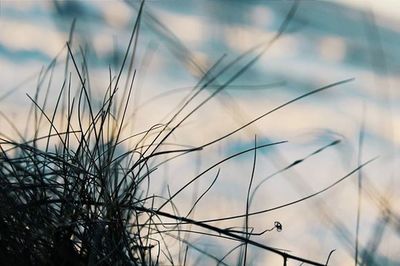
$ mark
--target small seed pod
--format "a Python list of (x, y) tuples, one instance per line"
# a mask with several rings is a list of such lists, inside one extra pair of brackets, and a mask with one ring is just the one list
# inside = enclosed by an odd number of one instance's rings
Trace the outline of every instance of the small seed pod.
[(282, 224), (280, 222), (276, 221), (275, 220), (274, 225), (275, 227), (278, 232), (282, 231)]

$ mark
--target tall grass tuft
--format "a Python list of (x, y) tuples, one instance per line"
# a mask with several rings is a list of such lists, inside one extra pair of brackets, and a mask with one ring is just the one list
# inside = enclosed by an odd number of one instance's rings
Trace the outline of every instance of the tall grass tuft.
[[(296, 8), (291, 9), (279, 32), (272, 42), (256, 46), (229, 63), (217, 73), (214, 69), (222, 63), (222, 57), (204, 75), (167, 122), (157, 124), (145, 131), (129, 136), (127, 116), (135, 85), (136, 73), (132, 66), (135, 59), (138, 31), (143, 12), (143, 2), (132, 30), (132, 34), (118, 72), (114, 74), (110, 71), (110, 81), (99, 104), (95, 104), (90, 85), (90, 76), (84, 50), (75, 51), (71, 39), (66, 45), (65, 76), (54, 107), (49, 112), (48, 100), (51, 81), (41, 101), (43, 82), (39, 82), (37, 93), (33, 96), (27, 95), (33, 104), (27, 120), (33, 121), (34, 126), (27, 126), (27, 133), (33, 132), (32, 136), (22, 133), (9, 121), (18, 138), (1, 135), (0, 142), (0, 255), (3, 265), (134, 265), (187, 264), (189, 250), (195, 250), (212, 259), (218, 264), (225, 265), (224, 259), (234, 250), (222, 255), (201, 249), (184, 237), (183, 233), (201, 234), (208, 237), (236, 241), (241, 250), (238, 262), (245, 265), (249, 259), (248, 246), (254, 246), (282, 257), (283, 264), (290, 260), (317, 265), (324, 265), (328, 262), (316, 262), (255, 241), (250, 238), (272, 230), (283, 230), (280, 222), (260, 233), (253, 232), (249, 224), (249, 217), (293, 205), (320, 194), (336, 185), (361, 168), (364, 164), (320, 191), (284, 205), (255, 212), (250, 212), (250, 204), (259, 185), (253, 188), (253, 180), (257, 150), (286, 142), (264, 143), (254, 142), (254, 147), (235, 153), (208, 167), (167, 197), (151, 194), (149, 187), (153, 184), (152, 175), (159, 167), (154, 160), (166, 155), (170, 158), (160, 163), (165, 164), (177, 157), (202, 150), (217, 143), (276, 111), (304, 98), (350, 81), (351, 78), (313, 90), (264, 113), (221, 137), (199, 146), (170, 148), (167, 144), (173, 133), (181, 127), (184, 122), (218, 93), (228, 86), (252, 65), (284, 31)], [(253, 171), (247, 190), (246, 210), (244, 214), (199, 221), (189, 217), (191, 213), (219, 177), (221, 164), (245, 153), (253, 153)], [(181, 217), (178, 210), (174, 210), (174, 199), (192, 184), (211, 170), (215, 170), (215, 178), (209, 187), (196, 200), (187, 215)], [(215, 80), (233, 66), (237, 66), (244, 57), (250, 57), (249, 62), (245, 64), (224, 83), (216, 85)], [(240, 229), (216, 227), (213, 222), (244, 219), (244, 226)], [(190, 105), (206, 88), (211, 86), (215, 89), (211, 95), (190, 109)], [(55, 59), (43, 74), (42, 79), (51, 76), (57, 60)], [(174, 255), (172, 239), (179, 243), (179, 255)], [(285, 171), (304, 160), (298, 160), (280, 171)], [(73, 78), (79, 80), (79, 86), (74, 90)], [(339, 143), (335, 141), (323, 149)], [(133, 140), (135, 144), (127, 148)]]

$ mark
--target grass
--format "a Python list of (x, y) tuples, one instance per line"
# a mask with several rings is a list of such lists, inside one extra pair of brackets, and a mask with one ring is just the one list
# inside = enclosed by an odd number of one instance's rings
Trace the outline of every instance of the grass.
[[(349, 177), (371, 161), (366, 162), (320, 191), (276, 207), (252, 212), (250, 206), (256, 192), (261, 184), (254, 185), (254, 173), (257, 161), (257, 151), (286, 142), (260, 143), (255, 136), (254, 146), (228, 156), (205, 169), (167, 197), (151, 193), (151, 186), (156, 182), (153, 178), (159, 167), (190, 153), (200, 153), (208, 147), (216, 144), (271, 114), (295, 102), (353, 80), (348, 79), (312, 90), (270, 110), (218, 138), (198, 146), (182, 147), (169, 145), (168, 141), (183, 124), (214, 97), (229, 86), (257, 61), (284, 32), (296, 10), (297, 4), (290, 10), (278, 33), (271, 41), (257, 45), (221, 68), (224, 57), (220, 58), (203, 76), (166, 123), (158, 123), (147, 130), (130, 136), (127, 118), (135, 87), (136, 72), (132, 67), (134, 61), (140, 22), (143, 15), (143, 5), (142, 1), (119, 71), (114, 74), (110, 71), (110, 77), (100, 105), (95, 105), (90, 86), (90, 77), (84, 49), (75, 52), (72, 43), (72, 34), (66, 46), (65, 75), (53, 110), (48, 105), (51, 85), (56, 59), (43, 71), (38, 83), (37, 93), (33, 96), (27, 95), (33, 104), (27, 120), (33, 121), (34, 127), (28, 126), (25, 133), (19, 131), (5, 115), (18, 138), (2, 135), (0, 139), (0, 258), (4, 265), (134, 265), (187, 264), (190, 249), (214, 260), (216, 264), (227, 265), (224, 259), (239, 250), (238, 264), (246, 265), (249, 261), (248, 246), (253, 246), (282, 257), (282, 262), (285, 266), (288, 260), (315, 265), (327, 265), (332, 252), (327, 257), (326, 261), (318, 262), (257, 242), (251, 238), (274, 230), (281, 231), (283, 226), (277, 221), (274, 226), (257, 233), (250, 226), (249, 217), (288, 207), (316, 196), (330, 189)], [(247, 153), (254, 154), (251, 177), (247, 186), (246, 208), (243, 214), (212, 218), (207, 220), (195, 220), (191, 215), (200, 201), (205, 198), (219, 177), (221, 164)], [(209, 173), (215, 173), (213, 181), (196, 199), (186, 215), (180, 215), (173, 201), (198, 180)], [(237, 242), (236, 247), (223, 255), (202, 249), (190, 241), (185, 233), (202, 235), (214, 239)], [(295, 161), (267, 178), (262, 182), (299, 164), (322, 151), (341, 142), (336, 140), (303, 158)], [(220, 85), (215, 81), (233, 67), (239, 66), (239, 70)], [(215, 222), (238, 221), (244, 222), (239, 227), (216, 227)], [(213, 92), (190, 109), (191, 104), (209, 87), (213, 87)], [(46, 78), (49, 82), (45, 92), (41, 92)], [(79, 80), (79, 87), (74, 89), (73, 78)], [(248, 59), (247, 63), (240, 66), (242, 59)]]

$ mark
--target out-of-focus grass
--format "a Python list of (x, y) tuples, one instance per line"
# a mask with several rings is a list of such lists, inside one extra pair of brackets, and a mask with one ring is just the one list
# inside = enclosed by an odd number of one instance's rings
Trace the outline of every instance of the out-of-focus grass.
[[(269, 41), (255, 46), (222, 67), (223, 56), (210, 69), (205, 70), (197, 85), (188, 94), (166, 123), (159, 123), (144, 131), (129, 137), (127, 114), (135, 86), (136, 74), (133, 66), (143, 8), (141, 4), (123, 60), (117, 73), (110, 72), (109, 82), (99, 106), (95, 103), (90, 86), (90, 73), (83, 48), (74, 50), (71, 37), (65, 48), (68, 52), (63, 82), (52, 112), (48, 112), (48, 100), (51, 82), (44, 84), (44, 77), (51, 79), (55, 60), (43, 73), (35, 95), (29, 97), (33, 104), (27, 119), (35, 125), (27, 127), (24, 133), (15, 128), (17, 138), (1, 136), (0, 173), (1, 190), (0, 211), (0, 255), (4, 264), (79, 265), (126, 265), (187, 264), (189, 251), (193, 249), (214, 260), (218, 264), (225, 264), (224, 259), (233, 253), (238, 252), (237, 263), (246, 264), (249, 260), (248, 246), (254, 246), (282, 257), (284, 265), (289, 259), (321, 266), (326, 262), (316, 262), (264, 244), (251, 238), (275, 230), (283, 230), (279, 222), (261, 232), (255, 232), (249, 224), (249, 217), (294, 205), (318, 195), (337, 185), (366, 164), (361, 164), (352, 171), (319, 191), (289, 203), (252, 213), (249, 208), (260, 184), (253, 184), (253, 180), (258, 150), (285, 142), (260, 143), (255, 138), (253, 147), (237, 152), (210, 166), (189, 181), (181, 184), (181, 188), (167, 197), (150, 193), (152, 185), (157, 182), (153, 177), (159, 166), (189, 153), (199, 153), (204, 149), (225, 139), (274, 112), (302, 99), (352, 80), (347, 79), (310, 91), (272, 109), (220, 137), (201, 145), (186, 147), (168, 143), (173, 133), (182, 127), (183, 123), (253, 65), (285, 31), (298, 6), (293, 6), (276, 35)], [(239, 215), (203, 220), (192, 219), (191, 215), (200, 201), (205, 197), (219, 177), (221, 164), (245, 153), (253, 153), (253, 166), (250, 181), (242, 186), (247, 192), (245, 213)], [(213, 170), (216, 174), (209, 187), (196, 198), (187, 214), (182, 216), (181, 211), (175, 207), (174, 200), (197, 180)], [(198, 234), (220, 240), (233, 241), (238, 243), (235, 248), (222, 254), (201, 249), (186, 237), (185, 233)], [(340, 142), (336, 140), (304, 158), (297, 160), (265, 179), (266, 180), (299, 164), (310, 157)], [(235, 227), (216, 226), (214, 222), (224, 222), (242, 218), (245, 222)], [(193, 107), (194, 100), (210, 86), (213, 92)], [(232, 68), (237, 69), (226, 81), (219, 84), (215, 81)], [(155, 160), (166, 155), (169, 158), (154, 165)], [(74, 89), (73, 76), (79, 80), (79, 87)], [(4, 116), (12, 127), (14, 122)], [(126, 142), (136, 143), (127, 148)]]

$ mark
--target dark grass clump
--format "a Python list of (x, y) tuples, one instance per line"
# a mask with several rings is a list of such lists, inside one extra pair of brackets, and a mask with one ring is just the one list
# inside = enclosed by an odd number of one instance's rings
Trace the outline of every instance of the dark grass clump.
[[(150, 221), (139, 224), (145, 213), (132, 207), (145, 205), (146, 200), (144, 192), (139, 186), (149, 177), (149, 171), (146, 167), (146, 160), (140, 154), (140, 149), (123, 152), (119, 149), (121, 145), (120, 135), (128, 101), (117, 109), (117, 118), (111, 114), (115, 92), (110, 90), (99, 111), (94, 114), (85, 85), (81, 86), (78, 98), (70, 99), (70, 89), (67, 93), (69, 104), (65, 113), (67, 118), (63, 130), (55, 127), (56, 110), (50, 118), (38, 104), (31, 98), (35, 105), (37, 121), (46, 120), (50, 126), (47, 135), (28, 141), (18, 142), (1, 137), (0, 173), (1, 183), (0, 257), (5, 264), (69, 265), (92, 264), (109, 265), (115, 263), (124, 265), (135, 264), (151, 264), (152, 259), (150, 251), (154, 245), (144, 229)], [(77, 113), (77, 127), (71, 122)], [(56, 104), (60, 102), (65, 85)]]
[[(209, 69), (167, 122), (155, 125), (146, 131), (131, 136), (127, 135), (127, 121), (129, 107), (135, 83), (135, 72), (132, 68), (137, 42), (138, 30), (143, 10), (142, 3), (119, 71), (114, 75), (110, 72), (110, 82), (99, 105), (94, 104), (90, 87), (90, 78), (84, 50), (80, 49), (80, 60), (71, 46), (72, 38), (66, 45), (67, 54), (64, 79), (53, 110), (48, 112), (48, 100), (50, 81), (43, 101), (39, 100), (41, 84), (34, 97), (28, 96), (32, 102), (32, 108), (28, 118), (34, 125), (27, 128), (27, 132), (34, 132), (33, 137), (27, 137), (15, 128), (18, 140), (2, 135), (0, 139), (0, 261), (5, 265), (133, 265), (186, 264), (189, 248), (213, 259), (218, 264), (225, 264), (224, 260), (234, 249), (225, 254), (215, 254), (202, 250), (188, 240), (183, 233), (199, 234), (210, 237), (238, 242), (237, 249), (241, 249), (238, 263), (245, 264), (249, 260), (247, 250), (250, 245), (281, 256), (285, 265), (288, 259), (320, 266), (324, 264), (293, 255), (252, 240), (252, 236), (262, 234), (271, 230), (283, 230), (279, 222), (259, 234), (249, 227), (249, 217), (292, 205), (315, 196), (338, 184), (359, 169), (362, 165), (324, 189), (308, 196), (283, 205), (253, 213), (249, 211), (253, 196), (258, 187), (252, 187), (257, 150), (284, 142), (258, 144), (255, 138), (254, 147), (234, 154), (210, 166), (166, 198), (159, 195), (150, 194), (152, 175), (160, 165), (191, 152), (198, 152), (228, 137), (270, 114), (294, 102), (351, 80), (341, 81), (306, 93), (259, 116), (221, 137), (197, 147), (172, 149), (166, 142), (174, 132), (193, 114), (236, 79), (252, 65), (284, 31), (296, 7), (291, 9), (277, 36), (270, 42), (255, 47), (232, 61), (218, 72), (214, 73), (222, 58), (213, 67)], [(190, 218), (190, 214), (197, 204), (207, 193), (219, 176), (219, 166), (224, 162), (245, 153), (254, 153), (253, 169), (247, 195), (246, 210), (244, 214), (200, 221)], [(178, 210), (174, 210), (174, 198), (210, 170), (216, 170), (214, 182), (198, 198), (187, 215), (181, 217)], [(221, 85), (215, 83), (216, 78), (248, 56), (250, 60)], [(241, 219), (245, 222), (237, 229), (215, 227), (212, 222)], [(211, 86), (215, 89), (211, 95), (190, 109), (190, 104), (206, 88)], [(56, 58), (43, 74), (42, 80), (51, 73), (57, 62)], [(282, 172), (302, 162), (305, 158), (288, 165)], [(161, 155), (170, 157), (165, 161), (154, 163)], [(335, 141), (312, 154), (316, 154), (326, 147), (335, 145), (340, 141)], [(172, 241), (179, 242), (178, 255), (172, 249), (177, 247)], [(73, 77), (77, 79), (79, 85), (74, 89)], [(128, 147), (127, 143), (133, 141), (134, 145)], [(68, 71), (70, 63), (74, 70)]]

